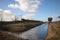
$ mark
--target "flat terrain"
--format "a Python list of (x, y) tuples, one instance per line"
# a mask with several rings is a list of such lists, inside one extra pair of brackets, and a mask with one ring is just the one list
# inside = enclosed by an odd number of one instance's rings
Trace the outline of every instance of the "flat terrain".
[(10, 34), (7, 33), (9, 32), (20, 33), (26, 31), (39, 25), (43, 24), (43, 22), (41, 21), (27, 20), (23, 20), (21, 21), (8, 22), (0, 22), (0, 40), (28, 40), (26, 39), (18, 38)]
[(39, 25), (43, 24), (43, 22), (41, 21), (27, 20), (21, 20), (23, 21), (19, 21), (7, 22), (0, 22), (0, 30), (8, 31), (15, 32), (21, 32), (26, 31)]
[(18, 38), (10, 34), (7, 33), (9, 32), (4, 31), (0, 31), (0, 40), (28, 40), (26, 39)]
[(55, 21), (57, 22), (53, 22), (48, 25), (48, 32), (46, 40), (60, 40), (60, 21)]

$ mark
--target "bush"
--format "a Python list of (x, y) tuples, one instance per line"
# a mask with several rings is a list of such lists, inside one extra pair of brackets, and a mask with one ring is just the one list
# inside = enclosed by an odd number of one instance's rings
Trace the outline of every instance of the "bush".
[(52, 22), (52, 19), (54, 18), (51, 17), (47, 19), (49, 20), (47, 21)]
[(24, 25), (26, 29), (28, 29), (32, 27), (34, 25), (30, 24), (25, 24), (27, 25)]

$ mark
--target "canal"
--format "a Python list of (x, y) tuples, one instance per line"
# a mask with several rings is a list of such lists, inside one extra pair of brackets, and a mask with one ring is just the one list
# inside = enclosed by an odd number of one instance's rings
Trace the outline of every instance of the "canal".
[(45, 39), (47, 35), (48, 29), (48, 23), (45, 23), (41, 25), (31, 29), (19, 35), (22, 37), (22, 38), (32, 40), (45, 40)]

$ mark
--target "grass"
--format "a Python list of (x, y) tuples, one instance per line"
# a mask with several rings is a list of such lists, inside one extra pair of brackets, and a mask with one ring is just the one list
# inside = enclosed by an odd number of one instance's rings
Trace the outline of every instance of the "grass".
[(43, 22), (41, 21), (33, 21), (27, 20), (29, 21), (23, 20), (25, 21), (20, 21), (8, 22), (0, 22), (0, 40), (28, 40), (26, 39), (18, 38), (14, 36), (7, 33), (8, 32), (15, 32), (17, 33), (20, 32), (18, 33), (26, 31), (39, 25), (43, 24)]
[(30, 28), (34, 28), (33, 27), (41, 25), (42, 23), (39, 24), (38, 22), (36, 25), (32, 24), (27, 24), (23, 26), (28, 29)]
[(60, 21), (52, 23), (53, 27), (51, 29), (54, 34), (55, 32), (55, 36), (49, 38), (46, 40), (60, 40)]
[(7, 22), (0, 22), (0, 30), (8, 31), (13, 32), (23, 32), (35, 27), (44, 23), (41, 21), (28, 20), (22, 20), (24, 21), (19, 21)]
[(10, 34), (9, 34), (5, 31), (0, 31), (0, 40), (24, 40), (26, 39), (19, 38)]

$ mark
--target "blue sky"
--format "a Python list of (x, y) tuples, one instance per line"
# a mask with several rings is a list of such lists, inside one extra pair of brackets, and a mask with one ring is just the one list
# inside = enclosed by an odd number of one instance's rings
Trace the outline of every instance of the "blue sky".
[[(20, 7), (20, 5), (22, 6), (21, 4), (23, 4), (23, 6), (25, 5), (23, 2), (26, 2), (26, 1), (23, 1), (21, 2), (20, 0), (16, 1), (15, 0), (0, 0), (0, 9), (3, 9), (3, 10), (10, 10), (11, 12), (14, 13), (14, 15), (20, 15), (23, 16), (23, 18), (26, 18), (26, 19), (32, 19), (32, 20), (41, 20), (41, 21), (47, 21), (48, 17), (53, 17), (54, 21), (58, 20), (57, 16), (60, 16), (60, 0), (36, 0), (40, 2), (38, 3), (37, 4), (35, 3), (36, 5), (34, 5), (33, 7), (35, 6), (39, 6), (32, 9), (32, 6), (30, 10), (29, 7), (27, 6), (24, 8), (24, 7)], [(9, 5), (12, 4), (13, 6)], [(17, 5), (15, 6), (15, 4)], [(31, 5), (29, 5), (30, 7)], [(27, 16), (27, 15), (29, 15)], [(19, 2), (18, 2), (19, 1)], [(28, 3), (27, 3), (28, 4)], [(33, 4), (33, 3), (32, 3)], [(27, 9), (28, 9), (28, 10)]]

